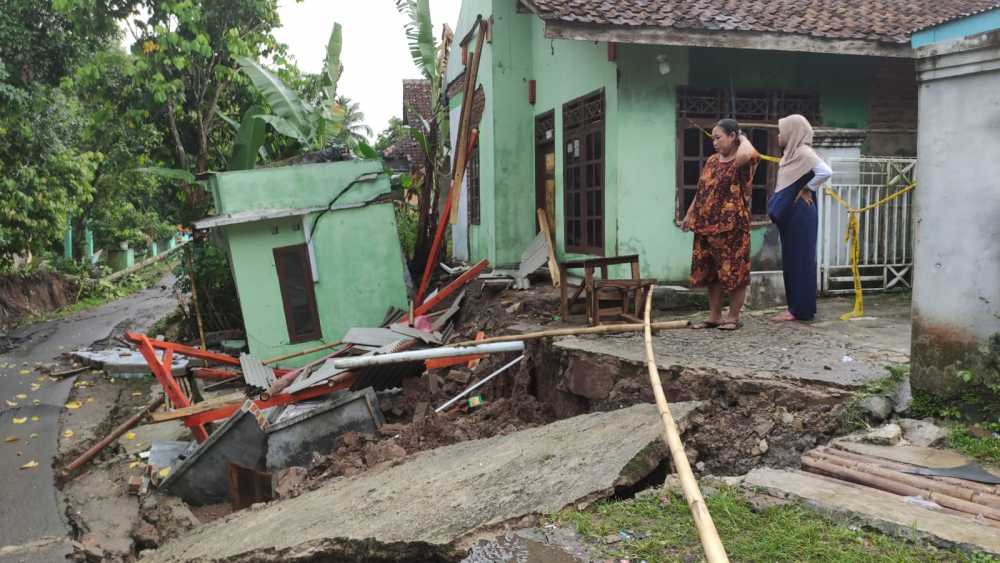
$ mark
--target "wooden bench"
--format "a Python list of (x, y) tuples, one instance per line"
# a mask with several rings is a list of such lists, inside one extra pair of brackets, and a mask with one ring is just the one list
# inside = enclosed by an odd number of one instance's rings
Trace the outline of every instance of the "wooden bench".
[[(583, 303), (589, 323), (594, 327), (608, 321), (641, 322), (642, 310), (647, 293), (656, 280), (640, 278), (639, 255), (622, 256), (568, 261), (559, 264), (561, 282), (561, 315), (564, 320), (573, 312), (573, 308)], [(626, 264), (631, 266), (631, 278), (609, 279), (609, 267)], [(580, 286), (573, 288), (568, 287), (568, 276), (566, 272), (571, 269), (583, 269), (583, 282)], [(595, 272), (600, 269), (600, 278), (595, 277)]]

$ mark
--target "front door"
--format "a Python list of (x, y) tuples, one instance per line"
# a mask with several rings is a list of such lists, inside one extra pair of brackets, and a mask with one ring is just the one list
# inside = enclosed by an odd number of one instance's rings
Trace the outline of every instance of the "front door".
[[(540, 116), (536, 120), (535, 140), (536, 144), (536, 209), (545, 209), (546, 215), (550, 228), (555, 225), (555, 150), (554, 127), (554, 112), (549, 112)], [(537, 233), (539, 229), (537, 213), (534, 213)]]

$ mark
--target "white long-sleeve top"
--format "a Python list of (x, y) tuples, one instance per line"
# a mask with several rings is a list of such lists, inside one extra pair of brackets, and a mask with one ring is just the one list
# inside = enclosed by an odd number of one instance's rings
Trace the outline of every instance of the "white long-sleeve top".
[(821, 159), (820, 158), (812, 170), (814, 174), (813, 179), (808, 182), (806, 187), (815, 192), (831, 178), (833, 173), (832, 170), (826, 162)]

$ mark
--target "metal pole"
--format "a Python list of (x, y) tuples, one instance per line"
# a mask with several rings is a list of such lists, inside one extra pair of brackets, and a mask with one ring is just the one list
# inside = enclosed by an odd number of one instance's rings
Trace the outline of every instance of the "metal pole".
[(442, 347), (423, 350), (338, 359), (333, 362), (333, 369), (353, 369), (381, 365), (420, 361), (432, 359), (471, 355), (511, 352), (522, 352), (525, 346), (523, 341), (496, 343), (464, 347)]
[(482, 380), (471, 386), (461, 393), (436, 409), (434, 412), (438, 413), (444, 410), (477, 388), (483, 385), (496, 376), (500, 374), (524, 359), (525, 356), (523, 354), (497, 370)]

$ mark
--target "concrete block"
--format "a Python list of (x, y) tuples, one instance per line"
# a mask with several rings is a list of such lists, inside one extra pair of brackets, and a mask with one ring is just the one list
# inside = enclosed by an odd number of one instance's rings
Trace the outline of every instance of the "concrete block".
[(161, 488), (195, 506), (220, 503), (227, 500), (229, 494), (228, 465), (232, 463), (262, 471), (264, 467), (267, 448), (266, 421), (260, 410), (249, 400), (245, 404), (187, 458), (176, 467), (162, 484)]
[(297, 465), (303, 466), (308, 465), (314, 451), (324, 455), (334, 451), (337, 437), (348, 431), (372, 434), (385, 422), (375, 393), (370, 387), (360, 391), (338, 397), (320, 407), (273, 425), (267, 430), (267, 444), (266, 469), (271, 472)]
[(747, 304), (750, 308), (758, 310), (784, 306), (786, 304), (783, 275), (781, 271), (776, 272), (751, 272), (750, 285), (747, 295)]

